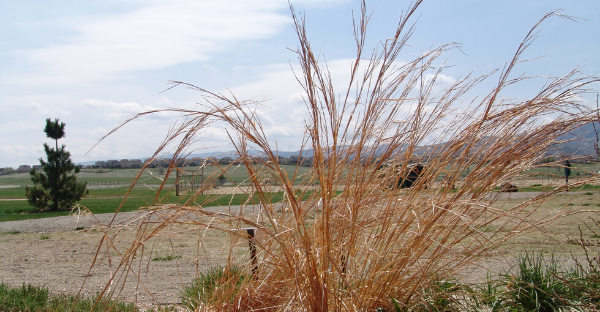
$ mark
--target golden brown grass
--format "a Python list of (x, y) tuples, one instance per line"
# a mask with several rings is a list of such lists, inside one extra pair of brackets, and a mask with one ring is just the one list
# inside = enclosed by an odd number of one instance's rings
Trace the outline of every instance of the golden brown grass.
[[(416, 1), (401, 17), (395, 33), (365, 59), (363, 48), (369, 16), (363, 3), (361, 16), (355, 25), (357, 53), (350, 72), (350, 82), (344, 91), (335, 90), (325, 63), (313, 52), (305, 30), (304, 19), (292, 10), (299, 45), (296, 51), (301, 70), (296, 76), (304, 91), (304, 99), (310, 118), (306, 123), (303, 149), (313, 149), (314, 157), (311, 173), (298, 181), (280, 169), (275, 152), (254, 110), (260, 103), (215, 93), (181, 82), (174, 82), (201, 92), (206, 102), (205, 110), (168, 109), (183, 115), (158, 150), (155, 157), (172, 141), (178, 144), (173, 160), (186, 154), (187, 148), (206, 127), (216, 122), (226, 124), (231, 141), (247, 168), (253, 193), (259, 198), (254, 214), (246, 204), (240, 210), (227, 207), (223, 213), (209, 212), (193, 200), (177, 205), (160, 205), (160, 195), (168, 186), (162, 185), (156, 197), (156, 205), (148, 208), (151, 212), (141, 223), (129, 249), (122, 253), (105, 291), (117, 294), (126, 279), (139, 278), (139, 268), (148, 264), (136, 262), (136, 257), (148, 251), (147, 243), (162, 232), (173, 228), (182, 231), (228, 231), (235, 228), (256, 227), (267, 237), (259, 246), (260, 267), (255, 279), (244, 279), (239, 292), (225, 284), (215, 292), (215, 299), (202, 309), (212, 310), (333, 311), (371, 311), (380, 307), (393, 308), (390, 298), (394, 298), (403, 306), (411, 307), (424, 300), (424, 291), (438, 281), (460, 276), (461, 271), (515, 235), (538, 228), (541, 223), (531, 217), (539, 203), (566, 189), (560, 187), (510, 207), (492, 207), (500, 196), (492, 190), (503, 183), (511, 181), (535, 165), (560, 135), (593, 120), (595, 113), (578, 102), (578, 98), (596, 78), (581, 75), (576, 69), (560, 78), (550, 78), (541, 90), (525, 100), (506, 100), (505, 88), (531, 78), (511, 75), (523, 52), (533, 42), (539, 22), (527, 35), (514, 56), (502, 70), (477, 77), (467, 75), (438, 93), (433, 85), (446, 66), (439, 60), (454, 45), (446, 45), (426, 51), (416, 59), (401, 65), (397, 60), (413, 31), (410, 20), (421, 1)], [(392, 166), (378, 171), (383, 162), (405, 167), (411, 162), (426, 163), (424, 175), (411, 189), (389, 189), (399, 179)], [(456, 192), (442, 187), (428, 188), (428, 184), (443, 174), (457, 179), (471, 165), (470, 173), (458, 183)], [(285, 197), (283, 203), (272, 204), (264, 191), (266, 178), (284, 189)], [(498, 83), (486, 94), (475, 98), (467, 96), (474, 87), (497, 76)], [(227, 266), (241, 262), (250, 270), (249, 258), (239, 258), (232, 248)], [(250, 150), (258, 151), (269, 160), (257, 165), (253, 164)], [(111, 236), (106, 235), (97, 253), (110, 248)], [(299, 194), (308, 184), (315, 187), (304, 201)], [(588, 183), (596, 177), (574, 181), (572, 186)], [(197, 191), (199, 195), (215, 178), (215, 174)], [(543, 217), (542, 223), (560, 217), (558, 213)], [(177, 169), (172, 166), (167, 171), (167, 176)], [(204, 240), (199, 236), (199, 254)], [(550, 12), (542, 21), (556, 14)], [(433, 79), (423, 78), (432, 73)]]

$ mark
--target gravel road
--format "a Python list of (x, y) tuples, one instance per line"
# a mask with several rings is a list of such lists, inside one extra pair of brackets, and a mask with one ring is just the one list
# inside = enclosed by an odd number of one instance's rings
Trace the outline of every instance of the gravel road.
[(144, 215), (146, 212), (126, 212), (124, 213), (119, 213), (115, 216), (115, 213), (99, 214), (93, 216), (87, 216), (83, 215), (78, 217), (77, 215), (55, 217), (47, 218), (12, 221), (0, 222), (0, 232), (15, 232), (17, 231), (23, 233), (47, 233), (59, 231), (67, 231), (74, 230), (79, 227), (90, 229), (94, 223), (109, 224), (113, 217), (115, 217), (115, 223), (126, 222), (132, 218)]
[[(0, 233), (12, 232), (29, 233), (47, 233), (59, 231), (72, 231), (79, 227), (90, 229), (99, 224), (108, 224), (112, 222), (113, 225), (126, 224), (134, 220), (140, 219), (148, 213), (145, 211), (135, 211), (133, 212), (124, 212), (116, 214), (112, 213), (89, 215), (83, 215), (79, 216), (75, 214), (69, 216), (65, 216), (25, 220), (0, 222)], [(208, 207), (203, 209), (210, 212), (235, 213), (239, 212), (239, 206), (228, 211), (222, 207)], [(259, 210), (257, 207), (249, 206), (244, 209), (250, 212)]]

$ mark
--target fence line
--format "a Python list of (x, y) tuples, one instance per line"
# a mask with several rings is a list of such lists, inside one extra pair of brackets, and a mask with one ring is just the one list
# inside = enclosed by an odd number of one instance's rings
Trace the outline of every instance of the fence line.
[(106, 181), (102, 182), (96, 181), (90, 181), (86, 183), (88, 186), (92, 186), (111, 185), (129, 185), (130, 183), (131, 182), (115, 181)]

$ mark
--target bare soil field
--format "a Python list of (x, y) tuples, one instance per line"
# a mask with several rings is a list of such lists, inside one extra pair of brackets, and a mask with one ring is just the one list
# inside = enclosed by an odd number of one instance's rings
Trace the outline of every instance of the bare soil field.
[[(51, 291), (59, 293), (76, 293), (81, 290), (84, 295), (95, 294), (106, 286), (120, 259), (119, 254), (125, 251), (136, 234), (135, 221), (143, 216), (143, 212), (119, 213), (113, 224), (130, 224), (113, 241), (115, 248), (107, 254), (105, 244), (96, 259), (96, 252), (104, 234), (98, 225), (109, 223), (114, 214), (90, 216), (73, 216), (0, 223), (0, 281), (17, 287), (24, 284), (46, 285)], [(180, 302), (179, 294), (184, 285), (188, 285), (199, 271), (225, 264), (230, 250), (228, 235), (216, 230), (176, 228), (165, 231), (163, 235), (145, 244), (146, 251), (131, 268), (129, 278), (120, 296), (126, 300), (148, 305), (158, 302), (163, 304)], [(593, 218), (600, 219), (600, 192), (577, 191), (558, 195), (540, 205), (529, 217), (539, 221), (550, 213), (565, 215), (538, 231), (526, 233), (507, 243), (503, 250), (497, 250), (494, 258), (465, 276), (467, 280), (475, 282), (483, 280), (489, 271), (501, 273), (509, 268), (516, 255), (525, 250), (542, 250), (554, 253), (569, 261), (571, 254), (578, 255), (582, 251), (567, 241), (579, 237), (579, 226)], [(534, 197), (538, 193), (504, 193), (500, 204), (509, 205)], [(247, 256), (247, 248), (237, 248), (233, 251), (241, 257)], [(213, 191), (232, 193), (231, 187)], [(112, 239), (116, 229), (112, 229), (106, 235)], [(584, 236), (590, 237), (590, 231), (583, 227)], [(206, 208), (216, 212), (222, 208)], [(97, 264), (89, 270), (95, 258)], [(85, 230), (74, 230), (82, 226)]]
[[(0, 259), (0, 282), (15, 286), (24, 284), (45, 285), (52, 291), (58, 293), (76, 293), (80, 291), (85, 295), (92, 295), (104, 289), (120, 260), (119, 253), (125, 252), (136, 233), (135, 223), (146, 214), (142, 212), (118, 213), (113, 224), (118, 226), (128, 224), (117, 237), (113, 234), (120, 229), (112, 229), (106, 233), (116, 248), (108, 253), (105, 243), (97, 255), (98, 247), (104, 235), (101, 225), (109, 223), (114, 214), (104, 214), (92, 216), (71, 216), (29, 220), (4, 222), (0, 223), (0, 249), (3, 255)], [(156, 303), (167, 304), (180, 302), (179, 294), (183, 286), (191, 283), (197, 272), (226, 263), (229, 252), (229, 236), (216, 230), (208, 231), (188, 230), (179, 228), (175, 230), (166, 230), (163, 235), (154, 239), (145, 245), (149, 248), (130, 270), (124, 290), (120, 295), (122, 299), (149, 306)], [(234, 251), (241, 254), (245, 252), (244, 247)], [(97, 264), (91, 269), (90, 268), (95, 259)], [(83, 226), (84, 230), (74, 230)], [(215, 206), (212, 211), (219, 211)], [(202, 247), (197, 243), (202, 240)], [(198, 250), (203, 247), (203, 253)]]

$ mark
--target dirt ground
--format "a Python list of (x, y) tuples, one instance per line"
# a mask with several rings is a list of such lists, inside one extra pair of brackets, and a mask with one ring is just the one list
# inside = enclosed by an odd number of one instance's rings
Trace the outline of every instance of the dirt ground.
[[(102, 290), (106, 286), (120, 259), (119, 254), (125, 252), (136, 235), (136, 227), (125, 227), (114, 242), (115, 249), (107, 253), (105, 243), (96, 259), (96, 254), (104, 232), (94, 228), (94, 222), (109, 223), (113, 214), (93, 216), (96, 218), (71, 216), (32, 220), (0, 222), (0, 281), (17, 287), (25, 283), (47, 286), (51, 291), (59, 293), (76, 293), (81, 290), (83, 294), (90, 295)], [(192, 281), (197, 272), (226, 263), (230, 248), (228, 235), (219, 231), (194, 228), (179, 228), (166, 231), (167, 235), (145, 243), (146, 252), (133, 262), (128, 280), (120, 295), (123, 299), (149, 305), (157, 302), (161, 304), (179, 303), (181, 289)], [(542, 211), (588, 211), (562, 218), (545, 229), (545, 234), (536, 233), (524, 235), (509, 244), (505, 251), (507, 261), (494, 263), (493, 271), (505, 270), (510, 257), (523, 248), (533, 246), (538, 249), (555, 250), (567, 256), (569, 251), (555, 248), (578, 234), (578, 226), (600, 213), (600, 193), (579, 191), (558, 195), (543, 205)], [(516, 203), (534, 197), (536, 193), (508, 193), (503, 195), (506, 204)], [(132, 212), (120, 214), (114, 224), (134, 223), (144, 214)], [(487, 270), (474, 270), (469, 279), (485, 278)], [(246, 248), (236, 248), (233, 252), (243, 258), (248, 253)], [(110, 230), (107, 236), (112, 238), (115, 230)], [(90, 269), (95, 258), (97, 263)], [(82, 226), (85, 230), (74, 230)], [(113, 283), (112, 290), (119, 283)], [(212, 208), (213, 213), (220, 208)], [(203, 242), (202, 246), (197, 245), (199, 241)]]
[[(92, 216), (73, 216), (17, 221), (0, 222), (0, 282), (19, 287), (23, 283), (47, 286), (52, 291), (58, 293), (76, 293), (80, 291), (85, 295), (92, 295), (105, 288), (120, 258), (115, 250), (111, 251), (110, 266), (104, 246), (96, 259), (98, 247), (105, 233), (97, 228), (102, 224), (109, 224), (114, 214), (103, 214)], [(173, 231), (165, 231), (167, 237), (160, 237), (145, 245), (150, 249), (141, 260), (136, 262), (131, 273), (139, 274), (139, 279), (128, 277), (128, 281), (120, 295), (123, 299), (140, 303), (144, 305), (180, 303), (179, 295), (184, 285), (189, 285), (197, 272), (226, 263), (230, 248), (229, 236), (216, 230), (202, 231), (195, 229), (177, 229)], [(118, 214), (113, 224), (129, 224), (113, 243), (119, 252), (124, 252), (131, 244), (131, 240), (136, 234), (135, 220), (143, 217), (143, 213), (130, 212)], [(227, 187), (213, 189), (208, 192), (214, 194), (232, 194), (250, 192), (248, 188), (237, 188)], [(244, 255), (248, 249), (243, 247), (234, 249), (236, 254)], [(208, 208), (215, 213), (220, 208)], [(116, 232), (111, 229), (109, 238)], [(202, 246), (197, 245), (199, 240), (203, 242)], [(96, 264), (90, 268), (95, 258)]]
[[(115, 238), (116, 229), (108, 231), (107, 237), (113, 239), (114, 248), (107, 252), (107, 243), (103, 244), (98, 253), (98, 247), (104, 236), (104, 231), (100, 229), (98, 223), (109, 223), (114, 214), (104, 214), (91, 217), (82, 215), (77, 221), (77, 216), (72, 216), (30, 220), (4, 222), (0, 223), (0, 282), (15, 286), (26, 284), (44, 285), (56, 293), (81, 293), (87, 296), (95, 294), (106, 287), (121, 258), (119, 254), (125, 253), (136, 235), (136, 222), (145, 214), (132, 212), (119, 214), (114, 224), (127, 224)], [(130, 270), (124, 270), (130, 275), (119, 297), (148, 307), (157, 303), (164, 304), (180, 303), (179, 295), (184, 285), (189, 285), (198, 272), (226, 263), (230, 248), (229, 236), (219, 231), (194, 228), (165, 229), (162, 235), (146, 242), (143, 256), (136, 256)], [(120, 292), (117, 286), (120, 275), (116, 273), (114, 281), (109, 289)], [(249, 248), (235, 248), (234, 253), (243, 256)], [(83, 226), (84, 230), (74, 230)], [(204, 245), (198, 246), (200, 240)], [(95, 265), (91, 267), (95, 259)]]
[[(45, 234), (33, 233), (11, 234), (1, 234), (0, 239), (0, 245), (3, 252), (0, 262), (0, 281), (15, 286), (19, 286), (25, 283), (44, 285), (54, 292), (65, 293), (76, 293), (81, 289), (83, 294), (90, 295), (102, 290), (106, 285), (109, 279), (111, 270), (106, 260), (105, 254), (100, 254), (97, 265), (90, 271), (90, 266), (95, 256), (96, 249), (100, 241), (101, 233), (96, 231), (58, 231)], [(191, 242), (177, 241), (177, 258), (169, 261), (151, 261), (152, 269), (152, 274), (146, 274), (148, 270), (142, 270), (140, 278), (148, 288), (148, 292), (138, 288), (134, 281), (128, 282), (121, 296), (125, 299), (147, 304), (153, 301), (151, 297), (161, 303), (176, 303), (180, 301), (178, 295), (183, 285), (189, 284), (194, 276), (197, 269), (202, 270), (211, 265), (221, 262), (220, 253), (214, 253), (207, 257), (195, 258), (195, 249)], [(173, 253), (159, 247), (155, 255), (161, 254), (165, 256)], [(113, 252), (113, 266), (119, 259)]]

